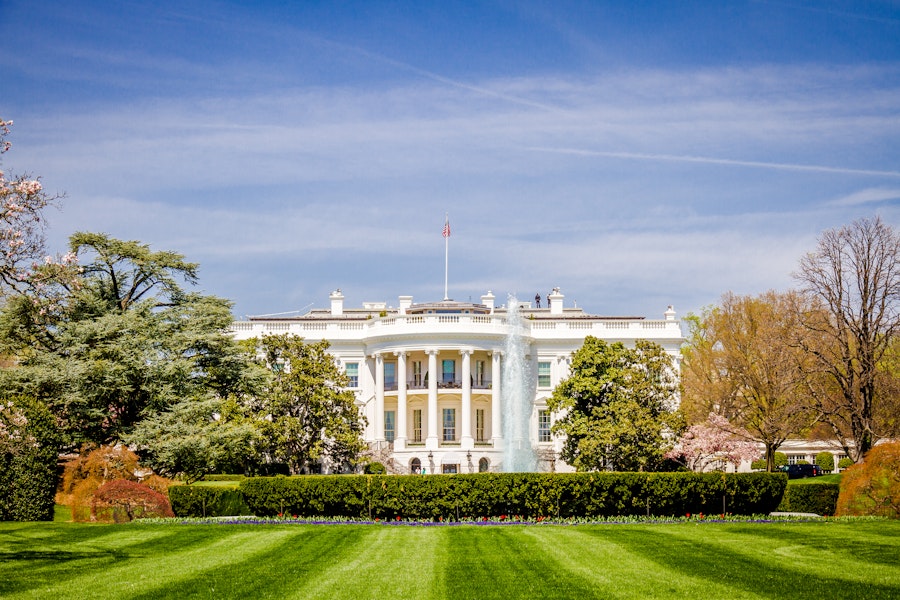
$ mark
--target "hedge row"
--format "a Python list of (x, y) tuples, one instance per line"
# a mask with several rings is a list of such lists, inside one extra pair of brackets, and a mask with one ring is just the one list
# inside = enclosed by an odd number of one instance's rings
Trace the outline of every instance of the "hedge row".
[(834, 515), (839, 493), (839, 484), (827, 483), (808, 483), (810, 484), (788, 485), (777, 510), (784, 512), (795, 512), (812, 513), (820, 515)]
[(513, 515), (528, 517), (603, 517), (625, 515), (677, 515), (706, 513), (763, 514), (776, 510), (788, 481), (784, 474), (758, 473), (725, 474), (719, 473), (642, 473), (504, 474), (484, 473), (467, 475), (398, 476), (394, 475), (324, 476), (250, 478), (240, 482), (240, 489), (251, 512), (258, 516), (288, 515), (394, 519), (398, 518), (427, 520), (490, 517)]
[(175, 515), (181, 517), (201, 517), (249, 515), (253, 514), (245, 503), (241, 490), (236, 487), (222, 487), (177, 485), (169, 488), (168, 493), (170, 504)]

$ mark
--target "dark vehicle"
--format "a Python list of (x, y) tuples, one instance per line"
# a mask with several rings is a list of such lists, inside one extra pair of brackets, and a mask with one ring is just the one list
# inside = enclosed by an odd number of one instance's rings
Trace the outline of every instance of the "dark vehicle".
[(789, 479), (804, 478), (821, 476), (822, 472), (819, 466), (814, 464), (793, 464), (780, 467), (780, 470), (787, 473)]

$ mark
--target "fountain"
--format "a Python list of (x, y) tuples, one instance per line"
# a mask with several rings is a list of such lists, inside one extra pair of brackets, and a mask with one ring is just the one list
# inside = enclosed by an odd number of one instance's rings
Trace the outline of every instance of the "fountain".
[(533, 388), (532, 375), (526, 354), (528, 343), (525, 338), (525, 325), (519, 314), (518, 300), (511, 294), (508, 299), (507, 320), (509, 332), (505, 343), (502, 370), (501, 404), (502, 410), (502, 426), (504, 441), (503, 472), (534, 472), (536, 468), (536, 458), (529, 435), (532, 410)]

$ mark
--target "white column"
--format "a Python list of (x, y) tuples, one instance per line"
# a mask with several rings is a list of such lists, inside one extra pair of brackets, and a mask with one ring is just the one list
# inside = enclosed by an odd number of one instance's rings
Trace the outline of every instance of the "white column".
[(407, 377), (406, 364), (407, 354), (404, 352), (397, 352), (396, 355), (398, 359), (397, 373), (398, 381), (398, 403), (395, 426), (396, 428), (396, 434), (394, 444), (394, 450), (404, 450), (407, 438)]
[(427, 350), (428, 358), (428, 377), (429, 381), (428, 390), (427, 413), (427, 427), (426, 448), (430, 450), (438, 449), (438, 380), (440, 375), (437, 371), (437, 358), (438, 350)]
[(471, 383), (471, 356), (473, 351), (469, 349), (459, 350), (462, 357), (462, 387), (461, 432), (461, 449), (470, 449), (474, 448), (474, 442), (472, 434), (471, 417), (471, 392), (472, 388)]
[(384, 358), (380, 352), (375, 355), (375, 411), (375, 426), (374, 437), (375, 441), (385, 441), (384, 428)]
[(494, 351), (492, 357), (492, 379), (491, 422), (492, 441), (495, 449), (502, 446), (502, 405), (501, 382), (501, 353), (498, 351)]

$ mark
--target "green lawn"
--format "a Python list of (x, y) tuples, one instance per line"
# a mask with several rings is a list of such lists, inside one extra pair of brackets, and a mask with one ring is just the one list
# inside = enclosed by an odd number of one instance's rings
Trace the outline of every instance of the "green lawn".
[(900, 598), (900, 520), (802, 523), (685, 523), (662, 525), (492, 526), (286, 525), (95, 525), (64, 523), (0, 523), (0, 596), (4, 598), (345, 598), (354, 600), (396, 598), (470, 598), (474, 599), (545, 598), (755, 598)]
[(841, 479), (841, 474), (837, 473), (835, 474), (829, 474), (816, 477), (790, 479), (787, 484), (791, 485), (818, 484), (824, 483), (839, 484)]

